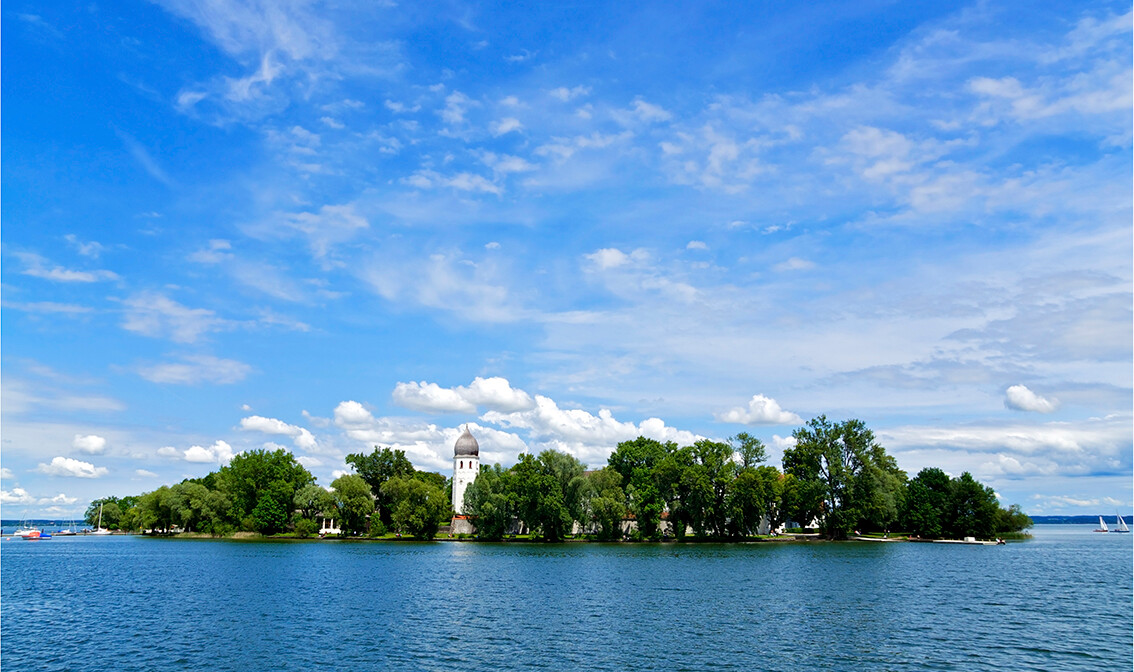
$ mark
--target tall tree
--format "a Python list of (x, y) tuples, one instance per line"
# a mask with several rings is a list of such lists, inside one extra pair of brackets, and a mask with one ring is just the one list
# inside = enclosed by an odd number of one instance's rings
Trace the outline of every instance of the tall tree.
[(590, 473), (583, 477), (580, 485), (579, 510), (578, 520), (583, 524), (592, 523), (598, 525), (598, 537), (605, 540), (618, 538), (621, 533), (621, 525), (626, 513), (625, 496), (621, 486), (621, 476), (613, 468), (607, 467)]
[(393, 529), (409, 534), (418, 539), (432, 539), (440, 526), (441, 517), (450, 510), (450, 502), (448, 494), (429, 482), (415, 478), (410, 475), (391, 478), (382, 487), (382, 494), (390, 503)]
[(287, 526), (296, 492), (303, 487), (314, 483), (314, 477), (286, 450), (267, 451), (262, 449), (249, 451), (236, 455), (227, 466), (221, 468), (217, 473), (216, 481), (218, 489), (227, 495), (232, 503), (232, 513), (242, 526), (266, 534), (273, 534), (284, 530)]
[(512, 520), (516, 513), (514, 498), (514, 489), (511, 485), (512, 473), (502, 469), (498, 463), (491, 467), (483, 466), (473, 483), (469, 485), (464, 494), (464, 510), (471, 518), (480, 539), (497, 541), (502, 539), (512, 524)]
[(374, 511), (374, 500), (368, 483), (360, 476), (356, 474), (344, 474), (332, 482), (332, 498), (341, 520), (341, 527), (346, 534), (355, 535), (364, 533), (368, 527), (368, 518)]
[(796, 445), (784, 451), (784, 471), (791, 474), (800, 482), (800, 497), (812, 500), (801, 502), (801, 509), (818, 508), (822, 532), (832, 538), (844, 538), (863, 521), (874, 523), (892, 513), (896, 516), (896, 508), (889, 510), (885, 500), (887, 496), (897, 498), (904, 483), (904, 476), (874, 438), (873, 434), (861, 421), (853, 419), (834, 424), (823, 415), (809, 421), (805, 427), (795, 430)]
[(619, 473), (626, 498), (626, 506), (630, 515), (634, 517), (639, 532), (646, 538), (655, 538), (658, 534), (661, 516), (665, 508), (665, 502), (654, 474), (654, 470), (667, 454), (677, 449), (677, 444), (670, 442), (665, 443), (639, 436), (635, 440), (620, 442), (608, 458), (608, 466)]
[(348, 454), (345, 461), (354, 467), (355, 471), (368, 483), (374, 496), (377, 510), (382, 522), (389, 527), (392, 523), (391, 502), (382, 491), (382, 485), (392, 478), (414, 475), (416, 471), (412, 464), (405, 456), (404, 451), (387, 448), (376, 448), (369, 454)]

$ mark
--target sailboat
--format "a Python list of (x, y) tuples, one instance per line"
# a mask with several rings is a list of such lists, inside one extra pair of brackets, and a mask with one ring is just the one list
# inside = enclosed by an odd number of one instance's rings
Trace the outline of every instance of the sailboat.
[(1105, 533), (1110, 531), (1102, 516), (1100, 514), (1099, 519), (1099, 528), (1094, 530), (1094, 532), (1100, 532)]
[(102, 515), (103, 505), (104, 504), (100, 503), (100, 508), (97, 529), (90, 534), (97, 535), (110, 535), (111, 531), (107, 529), (101, 527), (101, 521)]
[(1119, 533), (1129, 533), (1130, 531), (1123, 518), (1123, 517), (1116, 512), (1116, 529), (1110, 531), (1112, 532)]

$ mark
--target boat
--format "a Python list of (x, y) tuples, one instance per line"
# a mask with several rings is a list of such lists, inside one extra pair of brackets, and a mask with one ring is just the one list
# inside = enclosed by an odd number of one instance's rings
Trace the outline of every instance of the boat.
[(1119, 533), (1129, 533), (1130, 531), (1123, 518), (1123, 517), (1116, 512), (1116, 529), (1110, 531), (1112, 532)]
[(54, 534), (57, 536), (75, 536), (78, 534), (74, 521), (71, 522), (70, 526), (66, 528), (57, 530)]
[(14, 533), (14, 537), (25, 538), (38, 538), (40, 533), (39, 530), (29, 525), (25, 521)]
[(99, 517), (97, 526), (95, 530), (90, 533), (93, 535), (110, 535), (111, 531), (107, 529), (101, 527), (101, 521), (103, 508), (103, 504), (100, 503)]
[(1110, 531), (1102, 516), (1100, 514), (1099, 519), (1099, 528), (1092, 531), (1097, 532), (1105, 533)]

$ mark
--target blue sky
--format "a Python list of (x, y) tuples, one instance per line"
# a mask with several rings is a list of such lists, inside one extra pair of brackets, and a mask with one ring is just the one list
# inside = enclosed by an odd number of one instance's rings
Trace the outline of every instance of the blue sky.
[(470, 423), (488, 462), (512, 463), (520, 451), (558, 448), (597, 466), (617, 442), (643, 435), (681, 442), (750, 432), (767, 442), (775, 464), (793, 429), (817, 414), (864, 420), (910, 475), (927, 465), (974, 475), (1032, 514), (1130, 512), (1132, 493), (1132, 61), (1130, 5), (1110, 3), (557, 3), (175, 2), (110, 4), (6, 2), (2, 12), (2, 434), (0, 497), (4, 516), (74, 517), (97, 496), (135, 494), (207, 472), (244, 449), (287, 447), (326, 485), (344, 468), (343, 455), (381, 445), (402, 448), (418, 467), (448, 472), (459, 425)]

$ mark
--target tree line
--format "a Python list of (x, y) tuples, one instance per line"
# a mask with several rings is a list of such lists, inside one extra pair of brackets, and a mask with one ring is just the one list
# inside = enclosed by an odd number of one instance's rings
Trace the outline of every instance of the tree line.
[[(589, 471), (577, 458), (557, 450), (521, 454), (512, 468), (485, 465), (464, 496), (464, 508), (481, 539), (497, 540), (519, 530), (548, 541), (559, 541), (579, 530), (598, 539), (684, 537), (724, 540), (744, 539), (792, 521), (836, 540), (857, 533), (899, 531), (926, 538), (989, 537), (1021, 532), (1032, 524), (1018, 506), (1002, 509), (993, 490), (966, 473), (952, 478), (939, 468), (926, 468), (910, 480), (860, 420), (833, 422), (820, 415), (792, 433), (796, 443), (784, 451), (781, 469), (768, 464), (765, 444), (744, 432), (724, 441), (701, 440), (687, 446), (642, 437), (617, 444), (603, 468)], [(355, 472), (337, 477), (326, 490), (287, 450), (251, 450), (235, 456), (229, 464), (205, 476), (134, 496), (96, 499), (87, 510), (86, 521), (95, 525), (101, 504), (102, 524), (110, 529), (165, 531), (178, 529), (222, 536), (241, 531), (309, 536), (319, 531), (318, 518), (333, 518), (345, 535), (383, 536), (394, 532), (428, 540), (451, 518), (451, 480), (441, 474), (416, 470), (401, 450), (375, 447), (371, 453), (349, 454), (345, 461)]]
[(1015, 505), (1001, 509), (995, 492), (966, 473), (952, 479), (939, 468), (925, 468), (911, 481), (860, 420), (833, 422), (821, 415), (794, 431), (795, 445), (783, 452), (783, 471), (766, 463), (766, 446), (759, 440), (743, 432), (723, 442), (702, 439), (687, 447), (642, 437), (617, 444), (603, 468), (589, 472), (576, 458), (551, 449), (534, 456), (524, 453), (512, 468), (484, 467), (465, 493), (464, 506), (482, 539), (500, 539), (519, 528), (548, 541), (561, 540), (577, 525), (600, 539), (632, 538), (657, 539), (670, 534), (679, 539), (691, 533), (706, 539), (729, 540), (749, 538), (762, 529), (776, 529), (790, 520), (801, 526), (814, 525), (823, 536), (842, 540), (853, 533), (899, 531), (925, 538), (976, 536), (985, 538), (1019, 532), (1031, 526), (1031, 520)]
[(167, 533), (174, 529), (223, 536), (242, 531), (271, 535), (287, 533), (302, 537), (314, 535), (320, 528), (318, 518), (333, 519), (345, 535), (383, 536), (391, 532), (431, 539), (441, 524), (447, 523), (451, 514), (448, 480), (442, 474), (416, 470), (401, 450), (376, 449), (370, 454), (351, 454), (345, 459), (357, 472), (336, 477), (329, 490), (317, 485), (315, 477), (286, 450), (252, 450), (234, 456), (229, 464), (201, 478), (192, 478), (139, 495), (123, 497), (107, 497), (93, 501), (86, 511), (86, 521), (94, 526), (100, 518), (107, 529), (129, 531), (149, 530)]

